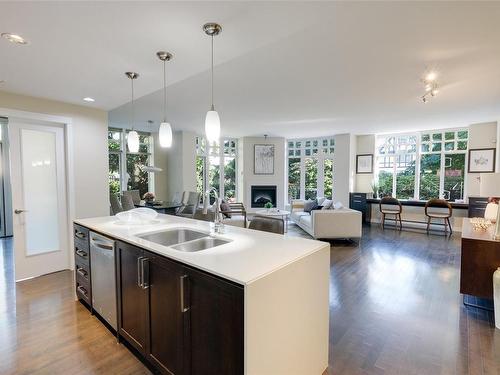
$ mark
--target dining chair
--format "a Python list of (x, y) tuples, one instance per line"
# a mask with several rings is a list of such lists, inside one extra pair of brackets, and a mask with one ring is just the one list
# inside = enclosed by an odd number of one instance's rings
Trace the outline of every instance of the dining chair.
[(427, 217), (427, 233), (429, 233), (432, 218), (433, 219), (442, 219), (444, 222), (445, 232), (446, 234), (449, 227), (450, 233), (451, 236), (452, 232), (452, 227), (450, 222), (450, 218), (452, 215), (452, 208), (451, 204), (447, 201), (442, 199), (430, 199), (425, 206), (425, 214)]
[(268, 232), (280, 234), (284, 234), (284, 223), (283, 219), (279, 218), (270, 217), (254, 216), (252, 220), (249, 225), (249, 229), (253, 229)]
[(379, 210), (382, 216), (381, 221), (382, 229), (385, 229), (385, 221), (387, 215), (394, 215), (395, 226), (396, 228), (399, 220), (399, 229), (402, 230), (402, 221), (401, 216), (402, 210), (402, 206), (399, 200), (395, 198), (390, 196), (386, 196), (381, 199), (379, 203)]
[(127, 211), (135, 208), (134, 201), (133, 203), (132, 196), (129, 194), (122, 194), (121, 199), (121, 204), (124, 211)]
[(176, 215), (184, 217), (192, 218), (198, 207), (200, 197), (200, 193), (196, 192), (191, 192), (185, 191), (183, 194), (182, 202), (181, 200), (182, 205), (177, 211)]
[(122, 195), (130, 196), (134, 205), (139, 205), (141, 200), (140, 194), (139, 190), (127, 190), (129, 191), (124, 191), (123, 190)]
[(110, 194), (110, 201), (111, 215), (115, 215), (123, 211), (123, 208), (119, 200), (117, 195), (113, 194)]

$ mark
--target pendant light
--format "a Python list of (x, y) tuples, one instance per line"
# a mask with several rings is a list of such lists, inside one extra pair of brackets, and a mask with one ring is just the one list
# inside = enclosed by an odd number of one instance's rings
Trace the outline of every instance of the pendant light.
[(218, 142), (220, 137), (220, 119), (218, 114), (215, 110), (213, 102), (214, 94), (214, 36), (215, 36), (221, 33), (222, 29), (220, 25), (216, 23), (208, 23), (203, 26), (204, 32), (211, 37), (211, 109), (207, 112), (205, 122), (205, 129), (206, 137), (209, 142)]
[(159, 142), (161, 147), (166, 148), (171, 147), (172, 143), (172, 129), (170, 123), (167, 122), (167, 94), (166, 71), (166, 62), (172, 60), (173, 56), (170, 52), (160, 51), (156, 53), (158, 57), (163, 63), (163, 68), (164, 86), (163, 90), (164, 102), (164, 117), (159, 129)]
[(133, 72), (126, 72), (125, 74), (131, 81), (131, 94), (132, 101), (131, 99), (132, 111), (131, 122), (132, 130), (128, 133), (127, 138), (127, 145), (130, 153), (135, 153), (139, 151), (139, 137), (138, 133), (134, 129), (135, 116), (134, 97), (134, 80), (138, 78), (140, 74)]

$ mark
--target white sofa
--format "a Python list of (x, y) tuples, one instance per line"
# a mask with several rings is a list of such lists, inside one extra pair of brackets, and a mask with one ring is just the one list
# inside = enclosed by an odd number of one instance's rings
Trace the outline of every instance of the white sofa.
[(292, 200), (291, 205), (291, 210), (290, 219), (296, 224), (316, 239), (354, 239), (361, 238), (362, 234), (362, 216), (361, 212), (347, 208), (319, 210), (314, 210), (309, 213), (303, 211), (305, 200)]

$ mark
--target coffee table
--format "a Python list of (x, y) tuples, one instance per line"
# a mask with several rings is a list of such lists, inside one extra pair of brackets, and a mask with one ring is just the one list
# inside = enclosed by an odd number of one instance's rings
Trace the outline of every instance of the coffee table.
[(284, 222), (284, 231), (287, 232), (288, 228), (288, 217), (291, 213), (289, 211), (274, 209), (266, 210), (268, 209), (265, 210), (260, 210), (255, 212), (256, 217), (257, 216), (261, 216), (266, 217), (266, 216), (271, 217), (281, 217), (281, 218)]

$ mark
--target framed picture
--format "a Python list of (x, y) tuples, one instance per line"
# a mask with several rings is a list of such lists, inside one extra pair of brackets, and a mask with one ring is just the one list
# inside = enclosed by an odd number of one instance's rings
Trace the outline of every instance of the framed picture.
[(356, 173), (359, 174), (369, 174), (373, 173), (373, 154), (359, 154), (361, 155), (356, 155)]
[(496, 152), (495, 148), (487, 148), (483, 149), (470, 149), (468, 157), (468, 173), (493, 173), (495, 170), (495, 158)]
[(270, 175), (274, 174), (274, 153), (275, 149), (273, 144), (255, 144), (254, 147), (254, 174), (261, 175)]

